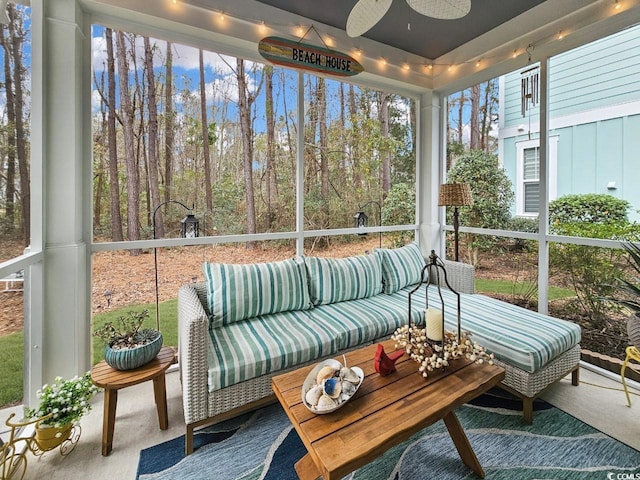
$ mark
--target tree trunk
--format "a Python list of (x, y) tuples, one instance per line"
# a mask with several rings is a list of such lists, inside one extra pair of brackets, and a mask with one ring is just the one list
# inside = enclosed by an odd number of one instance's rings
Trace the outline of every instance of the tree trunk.
[[(145, 60), (144, 63), (146, 74), (147, 83), (148, 127), (148, 165), (149, 167), (148, 180), (151, 199), (151, 214), (154, 215), (155, 209), (160, 205), (161, 201), (159, 186), (159, 163), (157, 150), (158, 140), (158, 130), (157, 103), (152, 51), (149, 38), (145, 36), (144, 41)], [(151, 219), (155, 228), (156, 238), (163, 238), (165, 235), (164, 223), (161, 209), (155, 213), (155, 217)]]
[(355, 192), (359, 192), (362, 184), (360, 175), (359, 156), (359, 147), (358, 142), (359, 134), (357, 110), (354, 86), (350, 84), (348, 90), (348, 97), (349, 113), (352, 135), (350, 135), (350, 147), (351, 165), (353, 180), (353, 185)]
[[(15, 116), (15, 98), (13, 86), (13, 80), (10, 61), (5, 60), (4, 65), (6, 100), (7, 128), (7, 150), (6, 154), (7, 162), (6, 172), (5, 207), (5, 212), (7, 223), (8, 233), (13, 233), (15, 226), (15, 199), (16, 195), (15, 186), (16, 145)], [(4, 52), (5, 59), (11, 58), (11, 41), (4, 36), (4, 28), (0, 28), (0, 38)]]
[[(127, 232), (128, 240), (133, 241), (140, 239), (139, 200), (140, 195), (139, 180), (139, 175), (136, 163), (133, 126), (134, 120), (134, 114), (129, 91), (129, 65), (124, 34), (121, 30), (116, 33), (116, 54), (118, 66), (121, 105), (126, 168), (127, 176)], [(130, 250), (131, 255), (139, 255), (140, 249)]]
[[(173, 185), (173, 156), (175, 136), (174, 131), (173, 87), (172, 54), (172, 43), (167, 41), (166, 50), (166, 60), (165, 69), (166, 73), (165, 86), (165, 180), (165, 189), (164, 200), (168, 202), (171, 198), (171, 192)], [(169, 205), (165, 206), (168, 210)]]
[[(102, 218), (102, 201), (105, 179), (105, 151), (101, 148), (99, 149), (94, 149), (94, 184), (93, 209), (93, 224), (94, 228), (101, 226)], [(102, 146), (108, 134), (107, 129), (108, 120), (107, 117), (106, 104), (103, 100), (100, 104), (100, 128), (94, 129), (94, 144)], [(104, 98), (105, 82), (105, 72), (103, 70), (100, 76), (100, 82), (99, 84), (94, 72), (95, 88), (99, 91), (102, 98)]]
[(8, 5), (8, 12), (10, 20), (9, 28), (12, 39), (12, 50), (14, 70), (15, 105), (16, 150), (20, 179), (20, 190), (22, 214), (21, 216), (22, 222), (23, 242), (26, 247), (30, 242), (30, 193), (29, 160), (27, 152), (27, 144), (28, 140), (24, 125), (23, 111), (24, 99), (22, 87), (24, 70), (22, 62), (22, 47), (26, 34), (22, 15), (17, 13), (14, 5)]
[(266, 201), (267, 205), (266, 226), (268, 230), (271, 230), (276, 215), (274, 209), (275, 198), (277, 198), (277, 188), (275, 164), (275, 124), (273, 94), (273, 66), (265, 65), (264, 70), (266, 91), (265, 92), (266, 103), (265, 108), (267, 135), (266, 170)]
[(463, 114), (465, 99), (465, 90), (461, 90), (460, 94), (458, 112), (458, 143), (463, 146)]
[[(250, 115), (250, 106), (248, 96), (247, 85), (245, 77), (244, 60), (237, 57), (237, 77), (239, 96), (238, 105), (240, 117), (240, 122), (243, 152), (243, 163), (247, 224), (247, 234), (256, 234), (256, 221), (254, 197), (252, 164), (253, 156), (252, 133)], [(254, 248), (253, 242), (247, 242), (247, 248)]]
[(109, 167), (109, 181), (111, 224), (112, 239), (116, 242), (124, 240), (122, 225), (122, 219), (120, 209), (120, 190), (118, 172), (116, 121), (116, 100), (115, 67), (113, 48), (113, 31), (108, 27), (105, 31), (106, 35), (107, 57), (108, 108), (108, 133)]
[(206, 101), (206, 88), (204, 72), (203, 50), (199, 48), (199, 68), (200, 90), (200, 100), (201, 122), (203, 145), (204, 168), (205, 178), (205, 195), (207, 212), (213, 212), (212, 184), (211, 175), (209, 137)]
[(327, 123), (327, 116), (326, 87), (324, 78), (318, 76), (317, 91), (319, 135), (320, 159), (321, 181), (321, 197), (323, 201), (323, 210), (324, 216), (322, 228), (328, 228), (330, 211), (329, 206), (329, 167), (328, 152)]
[(379, 116), (381, 127), (381, 134), (384, 146), (381, 150), (381, 154), (382, 166), (381, 170), (383, 196), (387, 195), (390, 189), (391, 153), (389, 146), (389, 101), (392, 95), (383, 91), (380, 94)]
[(470, 150), (476, 150), (480, 147), (479, 115), (480, 91), (480, 85), (474, 85), (471, 89), (471, 105), (470, 128)]

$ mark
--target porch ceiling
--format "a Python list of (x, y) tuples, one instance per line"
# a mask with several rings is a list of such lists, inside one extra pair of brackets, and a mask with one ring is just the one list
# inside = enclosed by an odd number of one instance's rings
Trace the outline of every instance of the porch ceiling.
[[(382, 20), (362, 36), (369, 39), (431, 60), (436, 59), (448, 53), (544, 2), (546, 0), (472, 0), (470, 13), (460, 19), (452, 20), (441, 20), (421, 15), (411, 9), (405, 1), (395, 0)], [(302, 1), (298, 0), (259, 0), (260, 2), (345, 31), (348, 16), (357, 0)], [(206, 3), (215, 4), (213, 0), (206, 0)]]
[(640, 0), (472, 0), (470, 14), (458, 20), (439, 20), (421, 15), (411, 9), (405, 1), (394, 0), (390, 9), (380, 22), (361, 37), (351, 38), (345, 32), (347, 16), (358, 0), (135, 0), (78, 0), (97, 20), (117, 28), (130, 28), (140, 33), (159, 34), (206, 48), (212, 48), (219, 52), (259, 60), (256, 43), (266, 35), (276, 35), (298, 40), (311, 25), (316, 30), (308, 32), (305, 41), (318, 44), (326, 40), (331, 42), (331, 47), (352, 55), (359, 53), (358, 59), (365, 69), (365, 73), (358, 76), (358, 81), (377, 87), (419, 92), (432, 88), (446, 94), (523, 67), (548, 55), (554, 55), (640, 22)]

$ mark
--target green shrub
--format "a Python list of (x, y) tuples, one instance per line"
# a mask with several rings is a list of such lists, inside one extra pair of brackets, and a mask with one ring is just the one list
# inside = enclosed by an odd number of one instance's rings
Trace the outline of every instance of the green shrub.
[(594, 223), (615, 222), (628, 223), (627, 212), (630, 207), (629, 202), (606, 194), (573, 194), (569, 195), (565, 195), (549, 203), (549, 219), (551, 228), (561, 227), (565, 224), (578, 222), (583, 223), (587, 222)]
[[(459, 157), (452, 168), (448, 171), (447, 182), (469, 183), (471, 187), (474, 204), (470, 207), (463, 207), (459, 208), (460, 216), (460, 224), (475, 227), (500, 229), (507, 227), (511, 218), (510, 208), (514, 199), (511, 182), (505, 172), (499, 165), (498, 156), (482, 151), (470, 151)], [(465, 234), (467, 248), (470, 254), (470, 262), (474, 265), (478, 265), (478, 254), (480, 249), (492, 248), (493, 242), (493, 237), (470, 234)], [(453, 209), (449, 209), (448, 215), (452, 215)]]
[[(411, 224), (415, 223), (415, 211), (416, 207), (415, 188), (404, 183), (396, 183), (391, 188), (382, 206), (382, 225), (396, 225)], [(401, 247), (414, 238), (415, 234), (412, 230), (403, 232), (390, 232), (385, 234), (385, 239), (390, 240), (392, 248)]]
[[(550, 265), (563, 284), (573, 289), (576, 293), (576, 298), (571, 306), (589, 317), (587, 326), (594, 329), (603, 330), (607, 328), (607, 315), (612, 308), (611, 304), (602, 300), (612, 294), (612, 286), (623, 268), (624, 250), (572, 244), (554, 243), (550, 247)], [(553, 233), (567, 236), (617, 240), (638, 239), (639, 225), (627, 221), (628, 202), (608, 195), (600, 194), (584, 194), (582, 195), (566, 195), (550, 203), (550, 228)]]

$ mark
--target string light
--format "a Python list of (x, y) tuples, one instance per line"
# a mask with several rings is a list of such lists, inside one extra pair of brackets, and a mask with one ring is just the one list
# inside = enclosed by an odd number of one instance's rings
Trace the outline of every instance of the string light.
[[(237, 17), (237, 20), (248, 24), (252, 24), (263, 33), (269, 29), (264, 20), (244, 18)], [(424, 63), (418, 67), (424, 67), (427, 74), (432, 75), (434, 66), (446, 67), (446, 72), (453, 72), (456, 65), (452, 64)], [(567, 34), (560, 29), (556, 35), (540, 39), (530, 44), (530, 48), (534, 45), (546, 44), (554, 38), (562, 41)], [(286, 27), (295, 29), (295, 34), (299, 37), (303, 37), (305, 30), (305, 26), (300, 24), (294, 26), (286, 24), (273, 26), (277, 32)], [(474, 60), (464, 61), (459, 65), (468, 65), (473, 63), (477, 69), (482, 68), (486, 58), (482, 60)], [(411, 62), (406, 62), (401, 65), (397, 64), (392, 65), (396, 68), (406, 71), (410, 71), (412, 67)], [(222, 11), (210, 9), (206, 9), (218, 15), (219, 21), (224, 23), (227, 15)], [(623, 7), (621, 0), (613, 0), (613, 9), (617, 11)], [(511, 54), (507, 54), (506, 58), (511, 58), (515, 59), (522, 53), (516, 48)], [(322, 37), (327, 46), (332, 46), (336, 43), (332, 37)], [(355, 48), (354, 55), (359, 58), (364, 56), (365, 54), (361, 48)], [(380, 58), (378, 62), (381, 68), (385, 68), (388, 62), (386, 58)], [(489, 58), (497, 58), (500, 62), (501, 55), (497, 55)], [(178, 3), (178, 0), (171, 0), (174, 5)], [(232, 15), (231, 20), (236, 20)]]

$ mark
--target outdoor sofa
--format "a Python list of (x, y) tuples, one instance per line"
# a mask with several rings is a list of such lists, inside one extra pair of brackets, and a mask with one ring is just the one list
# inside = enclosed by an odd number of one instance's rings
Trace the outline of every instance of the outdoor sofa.
[[(178, 292), (179, 360), (186, 427), (185, 453), (192, 453), (194, 429), (221, 421), (273, 401), (271, 378), (275, 375), (387, 338), (399, 327), (409, 322), (408, 294), (420, 282), (425, 260), (416, 242), (397, 249), (376, 249), (372, 254), (338, 259), (310, 257), (267, 263), (242, 265), (206, 263), (202, 266), (206, 281), (183, 285)], [(496, 364), (506, 368), (506, 377), (500, 386), (524, 399), (524, 421), (532, 423), (532, 400), (547, 386), (572, 372), (572, 383), (577, 386), (580, 355), (580, 327), (570, 322), (537, 313), (474, 292), (474, 268), (459, 262), (444, 261), (449, 285), (461, 294), (461, 322), (463, 330), (472, 331), (472, 339), (496, 355)], [(439, 302), (437, 286), (419, 288), (412, 296), (411, 323), (424, 324), (425, 295), (428, 289), (430, 302)], [(456, 295), (442, 287), (445, 311), (456, 312)], [(455, 331), (455, 315), (445, 315), (448, 330)]]

